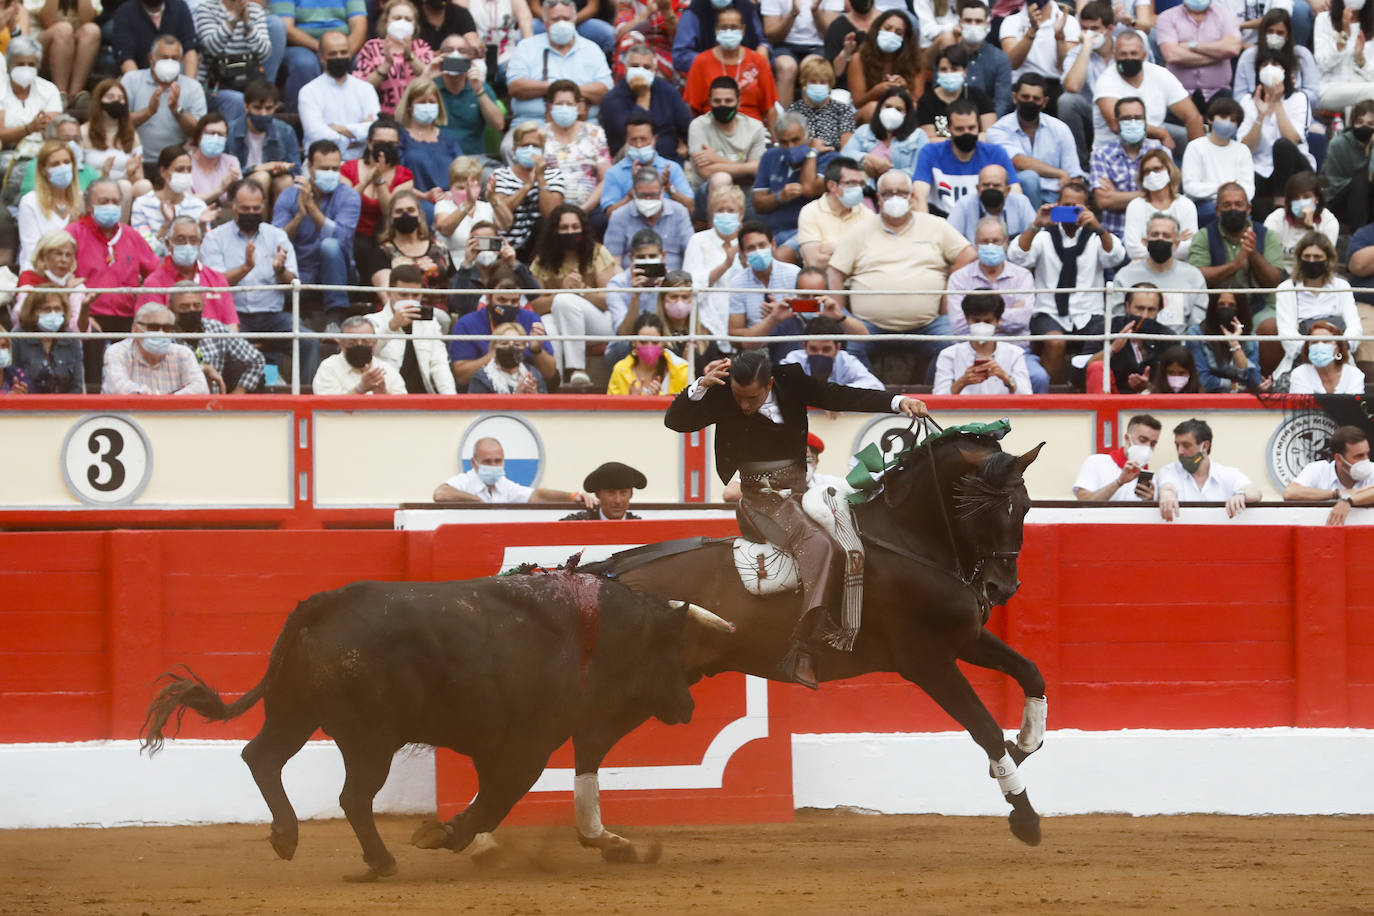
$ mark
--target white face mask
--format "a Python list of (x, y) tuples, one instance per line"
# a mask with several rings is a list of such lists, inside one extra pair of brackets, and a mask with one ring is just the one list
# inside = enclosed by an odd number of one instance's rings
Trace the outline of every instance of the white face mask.
[(478, 253), (475, 260), (478, 265), (484, 267), (489, 267), (496, 262), (499, 256), (499, 252), (489, 251), (483, 251)]
[(1107, 36), (1104, 32), (1094, 30), (1089, 33), (1089, 43), (1091, 50), (1095, 51), (1099, 49), (1105, 44)]
[(65, 287), (74, 272), (70, 271), (68, 273), (59, 275), (49, 270), (45, 270), (44, 273), (52, 282)]
[(640, 215), (646, 218), (652, 218), (662, 210), (663, 202), (661, 198), (649, 199), (635, 198), (635, 204), (636, 208)]
[(10, 76), (13, 83), (20, 88), (30, 88), (37, 77), (37, 68), (28, 66), (20, 66), (13, 68), (10, 72)]
[(996, 329), (996, 325), (985, 322), (978, 322), (969, 325), (969, 332), (972, 337), (979, 338), (990, 338), (994, 336)]
[(11, 363), (11, 351), (9, 347), (0, 348), (0, 370), (9, 367)]
[(414, 24), (412, 21), (403, 19), (393, 19), (387, 26), (387, 35), (394, 40), (401, 42), (409, 41), (412, 37), (414, 33)]
[(1152, 192), (1161, 190), (1170, 184), (1170, 177), (1167, 171), (1162, 170), (1148, 173), (1143, 177), (1142, 184), (1145, 189)]
[(1362, 481), (1367, 480), (1374, 475), (1374, 462), (1366, 458), (1349, 465), (1348, 472), (1353, 479), (1357, 481)]
[(972, 45), (981, 43), (986, 39), (989, 30), (986, 25), (978, 24), (972, 25), (964, 25), (961, 30), (964, 42)]
[(1127, 446), (1126, 453), (1127, 461), (1143, 467), (1147, 465), (1152, 455), (1153, 449), (1147, 445), (1137, 444)]
[(879, 118), (880, 122), (885, 129), (889, 131), (894, 131), (902, 126), (907, 117), (904, 111), (894, 108), (888, 107), (882, 109), (879, 114)]
[(171, 175), (168, 180), (168, 187), (174, 192), (180, 194), (184, 194), (192, 190), (193, 176), (190, 172), (182, 173), (178, 172)]
[(155, 78), (161, 83), (168, 84), (175, 82), (182, 69), (180, 61), (169, 59), (160, 59), (152, 67)]
[(891, 197), (884, 200), (882, 207), (883, 214), (894, 220), (904, 218), (908, 213), (910, 209), (910, 200), (905, 197)]
[(1167, 377), (1167, 382), (1170, 389), (1175, 392), (1181, 391), (1189, 382), (1190, 376), (1186, 375), (1170, 374)]
[(1262, 67), (1259, 73), (1259, 80), (1262, 85), (1269, 88), (1274, 88), (1282, 85), (1284, 81), (1284, 70), (1281, 66), (1269, 64)]
[(1271, 33), (1265, 36), (1265, 42), (1268, 48), (1272, 50), (1282, 50), (1286, 44), (1286, 37), (1281, 35)]

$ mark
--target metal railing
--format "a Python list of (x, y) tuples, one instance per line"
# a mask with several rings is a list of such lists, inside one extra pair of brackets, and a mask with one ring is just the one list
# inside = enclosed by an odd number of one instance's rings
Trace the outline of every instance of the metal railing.
[[(843, 300), (873, 296), (941, 297), (952, 294), (962, 296), (993, 293), (1004, 297), (1084, 293), (1103, 296), (1103, 332), (1095, 334), (996, 334), (995, 340), (1026, 343), (1062, 340), (1102, 342), (1102, 393), (1110, 393), (1112, 343), (1119, 340), (1162, 340), (1254, 342), (1304, 341), (1324, 339), (1313, 335), (1214, 334), (1171, 336), (1115, 332), (1109, 329), (1116, 306), (1109, 304), (1108, 295), (1126, 295), (1130, 287), (1023, 288), (1000, 290), (852, 290), (838, 291), (748, 287), (654, 287), (650, 288), (600, 287), (577, 289), (428, 289), (342, 285), (304, 284), (297, 279), (288, 284), (222, 287), (126, 287), (102, 288), (24, 287), (13, 291), (16, 297), (33, 293), (88, 296), (93, 300), (102, 295), (186, 294), (191, 292), (223, 294), (272, 291), (289, 294), (294, 331), (278, 332), (122, 332), (60, 331), (76, 339), (107, 340), (169, 336), (175, 339), (242, 337), (253, 340), (291, 340), (291, 393), (300, 394), (300, 341), (306, 339), (338, 341), (340, 332), (300, 330), (302, 292), (343, 292), (374, 297), (378, 292), (436, 299), (461, 295), (483, 298), (494, 291), (529, 298), (562, 294), (607, 293), (655, 296), (673, 292), (694, 293), (686, 334), (674, 336), (685, 341), (690, 377), (696, 377), (696, 344), (703, 341), (748, 344), (807, 341), (817, 339), (815, 334), (755, 335), (699, 333), (701, 294), (758, 294), (781, 299), (831, 297)], [(499, 339), (527, 343), (562, 342), (605, 343), (634, 341), (635, 335), (554, 333), (521, 335), (451, 334), (426, 335), (425, 340), (492, 342)], [(839, 342), (987, 342), (970, 334), (926, 334), (909, 332), (898, 333), (825, 335), (824, 339)], [(1215, 289), (1148, 288), (1159, 295), (1213, 295), (1225, 292), (1258, 296), (1295, 295), (1307, 290), (1250, 287)], [(55, 336), (50, 332), (14, 330), (6, 336), (18, 339), (43, 339)], [(366, 335), (371, 340), (413, 340), (412, 335), (399, 332), (376, 332)], [(1374, 342), (1374, 334), (1348, 335), (1338, 338), (1352, 344)], [(1374, 294), (1374, 287), (1350, 287), (1350, 294)]]

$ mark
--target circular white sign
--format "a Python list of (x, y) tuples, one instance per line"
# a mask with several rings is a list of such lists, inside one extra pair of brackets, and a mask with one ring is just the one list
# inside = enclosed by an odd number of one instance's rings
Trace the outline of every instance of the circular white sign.
[(139, 496), (149, 481), (152, 465), (152, 452), (146, 435), (140, 427), (129, 418), (115, 415), (95, 415), (82, 418), (67, 434), (62, 451), (62, 470), (67, 487), (77, 499), (88, 505), (109, 507), (130, 503)]
[(471, 469), (471, 458), (477, 441), (488, 437), (496, 439), (502, 445), (507, 478), (523, 486), (538, 487), (543, 474), (544, 450), (541, 438), (534, 426), (522, 417), (504, 414), (487, 414), (479, 417), (464, 431), (459, 447), (459, 462), (461, 470), (465, 472)]

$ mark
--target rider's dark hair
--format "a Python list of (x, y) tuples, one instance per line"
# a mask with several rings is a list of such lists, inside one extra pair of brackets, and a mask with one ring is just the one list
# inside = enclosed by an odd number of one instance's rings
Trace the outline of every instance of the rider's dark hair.
[(1327, 447), (1332, 456), (1338, 455), (1343, 456), (1348, 447), (1355, 444), (1368, 441), (1368, 436), (1365, 431), (1356, 426), (1346, 425), (1338, 428), (1328, 440)]
[(1131, 416), (1127, 424), (1127, 430), (1137, 425), (1141, 425), (1158, 432), (1162, 429), (1162, 425), (1160, 421), (1151, 415), (1145, 414)]
[(1209, 425), (1203, 420), (1192, 418), (1177, 425), (1173, 430), (1174, 436), (1191, 435), (1198, 444), (1209, 443), (1213, 440), (1213, 434)]
[(766, 348), (755, 350), (746, 350), (732, 358), (729, 375), (732, 382), (744, 386), (767, 383), (772, 377), (772, 364)]

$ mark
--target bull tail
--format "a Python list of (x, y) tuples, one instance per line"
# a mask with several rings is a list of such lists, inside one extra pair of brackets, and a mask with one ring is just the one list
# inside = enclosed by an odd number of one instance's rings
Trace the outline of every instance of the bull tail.
[(167, 681), (149, 707), (140, 735), (142, 739), (140, 751), (147, 750), (150, 757), (161, 751), (164, 741), (164, 730), (169, 720), (176, 717), (172, 737), (179, 733), (185, 712), (190, 708), (208, 722), (221, 722), (236, 718), (254, 706), (266, 692), (267, 676), (249, 691), (234, 702), (226, 704), (217, 691), (190, 670), (182, 666), (189, 677), (169, 672), (163, 676)]

